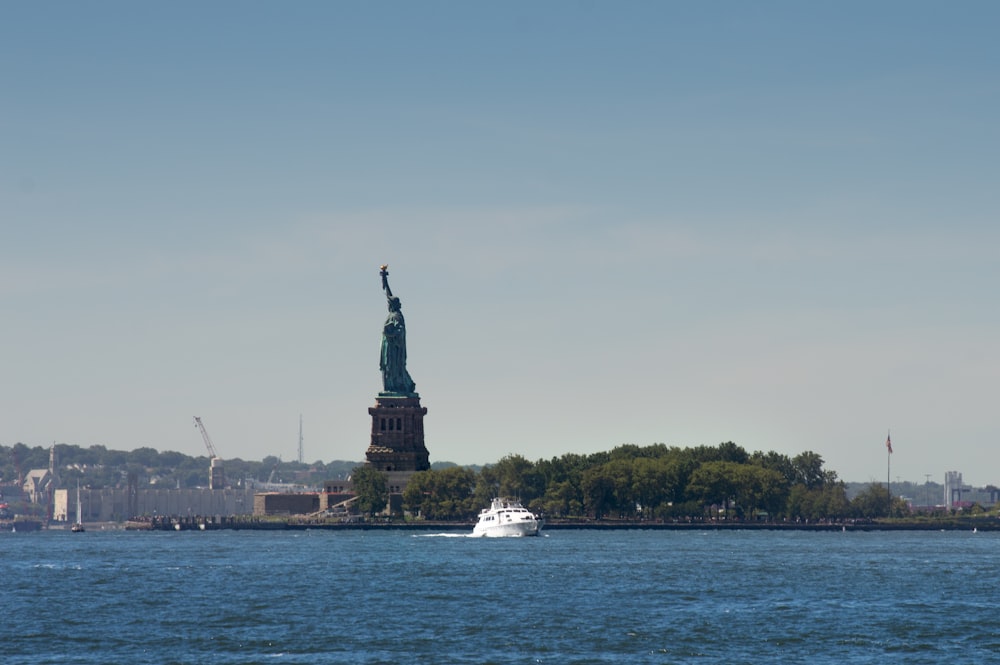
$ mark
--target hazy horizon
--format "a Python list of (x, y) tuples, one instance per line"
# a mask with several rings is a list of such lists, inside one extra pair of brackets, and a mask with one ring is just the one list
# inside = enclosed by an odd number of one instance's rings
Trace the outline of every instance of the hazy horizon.
[(893, 433), (892, 477), (941, 478), (952, 469), (979, 487), (992, 481), (1000, 458), (994, 400), (1000, 373), (995, 285), (1000, 283), (998, 22), (1000, 5), (988, 2), (692, 3), (485, 3), (177, 2), (161, 4), (99, 1), (7, 3), (1, 24), (0, 293), (0, 443), (147, 446), (196, 454), (204, 447), (191, 417), (202, 417), (222, 458), (297, 457), (299, 415), (303, 416), (306, 459), (364, 457), (379, 378), (377, 347), (386, 309), (377, 267), (385, 262), (406, 318), (410, 373), (426, 408), (426, 444), (433, 458), (464, 464), (514, 453), (532, 459), (657, 443), (684, 447), (732, 441), (750, 451), (816, 452), (844, 478), (886, 478), (886, 432)]

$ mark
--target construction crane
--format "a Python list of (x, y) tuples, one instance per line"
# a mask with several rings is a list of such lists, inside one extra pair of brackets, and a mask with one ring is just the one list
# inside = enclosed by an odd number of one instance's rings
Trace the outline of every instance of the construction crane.
[(209, 489), (225, 489), (225, 480), (222, 460), (218, 455), (207, 431), (202, 422), (200, 417), (194, 416), (195, 425), (200, 431), (209, 454), (210, 461), (209, 480)]

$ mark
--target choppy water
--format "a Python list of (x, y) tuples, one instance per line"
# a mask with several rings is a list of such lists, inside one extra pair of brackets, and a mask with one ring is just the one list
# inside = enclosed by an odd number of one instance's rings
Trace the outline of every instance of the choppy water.
[(1000, 635), (995, 614), (999, 534), (960, 532), (883, 533), (554, 531), (542, 538), (484, 539), (405, 532), (146, 532), (0, 534), (0, 661), (9, 665), (49, 663), (242, 663), (773, 663), (968, 662), (998, 662)]

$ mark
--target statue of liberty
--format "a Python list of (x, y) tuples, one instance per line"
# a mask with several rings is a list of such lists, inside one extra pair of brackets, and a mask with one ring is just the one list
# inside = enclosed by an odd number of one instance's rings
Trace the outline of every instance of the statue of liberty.
[(386, 294), (389, 314), (384, 323), (381, 346), (380, 368), (383, 381), (383, 392), (405, 395), (415, 395), (415, 384), (406, 370), (406, 350), (405, 325), (399, 298), (393, 295), (387, 280), (387, 265), (382, 265), (380, 272), (383, 288)]

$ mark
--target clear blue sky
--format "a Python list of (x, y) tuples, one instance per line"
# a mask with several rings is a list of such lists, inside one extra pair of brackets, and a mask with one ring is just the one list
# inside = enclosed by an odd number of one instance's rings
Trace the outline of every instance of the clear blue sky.
[(0, 441), (206, 452), (191, 417), (201, 415), (222, 457), (296, 459), (299, 415), (303, 414), (306, 460), (363, 459), (379, 380), (378, 345), (385, 307), (377, 266), (386, 262), (408, 324), (409, 368), (424, 403), (431, 460), (484, 464), (514, 452), (530, 459), (599, 451), (624, 443), (686, 446), (734, 441), (749, 450), (816, 451), (846, 480), (886, 479), (886, 430), (893, 435), (892, 477), (920, 481), (957, 469), (973, 484), (999, 483), (1000, 277), (1000, 5), (993, 2), (507, 2), (38, 2), (0, 4)]

